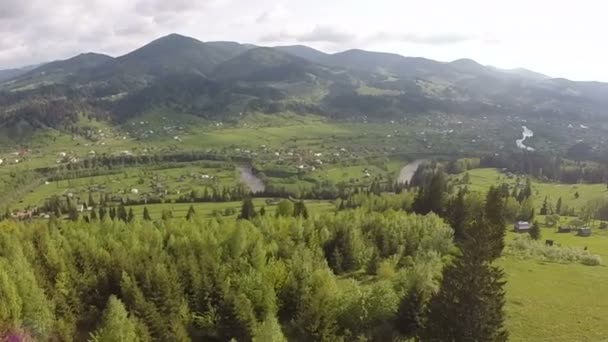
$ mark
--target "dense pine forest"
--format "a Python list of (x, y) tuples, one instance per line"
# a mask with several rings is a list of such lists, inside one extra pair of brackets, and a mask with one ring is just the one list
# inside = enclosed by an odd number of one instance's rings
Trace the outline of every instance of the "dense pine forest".
[[(424, 341), (470, 339), (499, 341), (508, 338), (503, 326), (504, 284), (502, 271), (492, 263), (503, 251), (505, 230), (505, 200), (500, 189), (491, 189), (486, 200), (460, 192), (454, 195), (448, 192), (443, 170), (427, 173), (429, 185), (397, 195), (377, 195), (372, 192), (355, 194), (342, 201), (334, 213), (310, 216), (303, 202), (284, 201), (275, 215), (264, 214), (264, 208), (255, 208), (248, 198), (244, 200), (239, 219), (201, 219), (193, 209), (183, 218), (172, 218), (170, 213), (153, 222), (145, 210), (143, 218), (130, 213), (79, 218), (73, 221), (56, 219), (22, 223), (7, 221), (0, 223), (0, 295), (4, 304), (0, 312), (0, 330), (5, 337), (55, 341), (182, 341), (197, 340), (220, 341), (381, 341), (419, 339)], [(438, 211), (446, 220), (430, 212), (438, 202), (448, 209)]]

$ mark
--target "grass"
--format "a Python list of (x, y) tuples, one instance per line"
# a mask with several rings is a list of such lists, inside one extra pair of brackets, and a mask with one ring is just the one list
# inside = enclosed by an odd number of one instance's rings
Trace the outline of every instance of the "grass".
[[(542, 206), (545, 196), (549, 199), (547, 200), (554, 205), (561, 196), (563, 204), (578, 210), (591, 200), (598, 198), (608, 198), (608, 193), (606, 184), (570, 184), (550, 183), (542, 182), (532, 179), (532, 185), (534, 202), (537, 210)], [(510, 178), (495, 169), (487, 168), (483, 169), (476, 169), (468, 171), (470, 182), (467, 186), (469, 190), (473, 191), (484, 192), (491, 186), (506, 183), (512, 186), (516, 184), (517, 178)], [(520, 180), (525, 183), (525, 178), (521, 176)], [(578, 198), (574, 197), (576, 193), (580, 194)], [(456, 176), (461, 179), (463, 174)]]
[[(215, 211), (223, 213), (226, 209), (230, 209), (234, 210), (235, 214), (224, 217), (235, 218), (239, 215), (242, 202), (236, 200), (235, 202), (215, 203), (178, 203), (172, 204), (168, 203), (162, 204), (154, 204), (131, 206), (136, 216), (142, 217), (144, 207), (147, 207), (153, 219), (160, 219), (163, 210), (171, 210), (174, 217), (185, 217), (190, 206), (193, 205), (196, 212), (200, 217), (208, 218), (212, 218)], [(318, 215), (332, 211), (336, 208), (334, 203), (327, 201), (305, 201), (305, 203), (310, 215)], [(253, 200), (257, 212), (264, 205), (267, 215), (273, 215), (276, 211), (276, 205), (268, 205), (265, 199), (257, 198)]]
[(591, 267), (577, 264), (544, 263), (532, 260), (522, 260), (511, 258), (505, 258), (499, 262), (506, 274), (506, 311), (507, 315), (506, 326), (510, 333), (510, 341), (605, 341), (607, 336), (608, 312), (608, 266)]

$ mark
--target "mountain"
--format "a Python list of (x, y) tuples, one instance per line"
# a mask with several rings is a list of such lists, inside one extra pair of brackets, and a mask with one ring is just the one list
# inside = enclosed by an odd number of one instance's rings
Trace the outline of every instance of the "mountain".
[(29, 65), (31, 66), (27, 66), (19, 68), (0, 70), (0, 83), (15, 78), (28, 72), (38, 67), (40, 65)]
[(268, 81), (297, 80), (302, 78), (306, 72), (313, 72), (314, 64), (307, 60), (276, 49), (264, 47), (259, 47), (247, 51), (233, 58), (222, 63), (216, 67), (212, 75), (215, 79), (224, 80)]
[(321, 62), (328, 57), (328, 54), (312, 48), (306, 46), (300, 45), (295, 45), (291, 46), (277, 46), (273, 49), (280, 51), (314, 62)]
[(108, 63), (93, 71), (93, 79), (98, 78), (122, 77), (126, 75), (148, 78), (180, 73), (198, 74), (204, 76), (210, 74), (217, 65), (246, 51), (252, 47), (232, 42), (218, 42), (204, 43), (198, 40), (176, 34), (171, 35), (160, 38), (126, 55), (116, 58), (112, 63)]
[(0, 83), (0, 126), (9, 128), (17, 123), (35, 129), (47, 126), (63, 129), (74, 124), (83, 113), (116, 123), (152, 111), (180, 112), (216, 120), (237, 120), (245, 113), (273, 114), (287, 112), (319, 115), (340, 119), (361, 119), (370, 120), (439, 113), (464, 115), (474, 118), (493, 116), (518, 116), (524, 118), (550, 118), (608, 120), (608, 84), (596, 82), (577, 82), (552, 78), (524, 69), (505, 70), (483, 65), (470, 59), (461, 59), (446, 63), (423, 58), (353, 49), (333, 54), (329, 54), (301, 45), (272, 47), (261, 47), (233, 42), (203, 42), (193, 38), (173, 34), (158, 39), (125, 55), (114, 58), (98, 54), (82, 54), (64, 61), (51, 62), (29, 71), (5, 71), (0, 74), (12, 79)]

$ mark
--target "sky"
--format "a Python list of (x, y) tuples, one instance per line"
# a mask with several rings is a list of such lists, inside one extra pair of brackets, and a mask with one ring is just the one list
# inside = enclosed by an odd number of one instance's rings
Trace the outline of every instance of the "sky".
[(601, 0), (423, 0), (153, 0), (0, 0), (0, 70), (68, 58), (83, 52), (97, 52), (117, 56), (127, 53), (159, 37), (172, 33), (178, 33), (205, 41), (228, 40), (267, 46), (303, 44), (328, 52), (337, 52), (353, 48), (396, 53), (407, 56), (424, 57), (442, 61), (470, 58), (484, 64), (504, 68), (523, 67), (555, 77), (563, 77), (575, 80), (595, 80), (608, 82), (608, 47), (605, 36), (608, 31), (608, 2)]

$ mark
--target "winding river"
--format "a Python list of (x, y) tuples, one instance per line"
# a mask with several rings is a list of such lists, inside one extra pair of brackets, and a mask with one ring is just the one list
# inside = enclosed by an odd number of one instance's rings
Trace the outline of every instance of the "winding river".
[(265, 186), (262, 180), (254, 174), (251, 166), (241, 166), (236, 168), (240, 174), (240, 181), (248, 187), (251, 191), (253, 193), (263, 192), (265, 190)]
[(398, 178), (398, 182), (402, 184), (407, 182), (409, 183), (416, 170), (417, 170), (420, 164), (424, 163), (427, 159), (420, 159), (412, 162), (404, 166), (401, 170)]
[(524, 149), (530, 151), (534, 151), (535, 149), (531, 147), (524, 144), (524, 141), (528, 138), (533, 136), (534, 135), (533, 131), (526, 127), (527, 126), (522, 126), (523, 131), (521, 139), (517, 139), (516, 142), (518, 148)]

